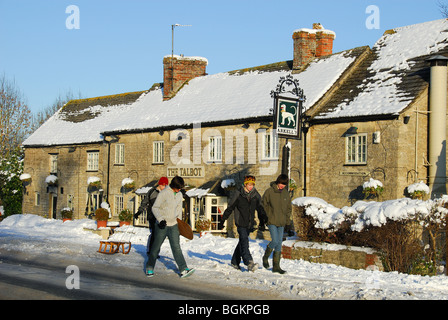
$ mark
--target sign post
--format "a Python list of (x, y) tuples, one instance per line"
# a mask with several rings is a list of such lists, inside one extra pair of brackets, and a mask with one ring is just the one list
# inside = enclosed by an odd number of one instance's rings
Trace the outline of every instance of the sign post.
[[(273, 117), (273, 129), (276, 130), (278, 136), (286, 139), (282, 152), (282, 174), (287, 174), (290, 178), (290, 159), (291, 151), (288, 139), (302, 140), (303, 103), (306, 99), (302, 89), (299, 86), (299, 82), (290, 75), (285, 76), (287, 77), (280, 77), (279, 83), (276, 89), (271, 91), (271, 96), (274, 100)], [(286, 91), (287, 87), (292, 89)]]

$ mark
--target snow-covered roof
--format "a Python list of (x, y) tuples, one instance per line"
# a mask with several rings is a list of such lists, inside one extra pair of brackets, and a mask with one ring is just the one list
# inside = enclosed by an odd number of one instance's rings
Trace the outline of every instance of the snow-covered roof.
[[(204, 76), (193, 79), (177, 93), (175, 97), (167, 101), (163, 101), (163, 90), (158, 88), (142, 93), (136, 100), (129, 99), (123, 103), (114, 104), (113, 99), (107, 104), (99, 104), (100, 100), (90, 99), (91, 103), (82, 108), (71, 110), (65, 107), (60, 110), (31, 135), (23, 144), (24, 146), (43, 145), (59, 145), (100, 142), (103, 138), (100, 133), (119, 132), (163, 128), (173, 126), (180, 127), (200, 123), (209, 123), (269, 116), (273, 102), (269, 92), (275, 89), (281, 77), (291, 74), (291, 70), (271, 71), (267, 72), (255, 69), (242, 74), (230, 72)], [(326, 93), (340, 76), (356, 58), (355, 50), (349, 50), (315, 60), (302, 72), (293, 77), (297, 79), (307, 98), (304, 106), (311, 106)]]
[(426, 74), (430, 66), (425, 61), (429, 56), (440, 53), (447, 54), (448, 38), (448, 19), (442, 19), (393, 29), (386, 32), (376, 43), (372, 49), (372, 57), (365, 65), (360, 67), (359, 72), (363, 75), (358, 80), (348, 84), (352, 88), (345, 88), (340, 92), (351, 92), (342, 96), (336, 97), (325, 106), (314, 118), (319, 119), (341, 118), (378, 115), (398, 114), (407, 107), (427, 84), (427, 80), (422, 75), (422, 70), (426, 68)]
[[(108, 97), (86, 99), (70, 102), (47, 121), (24, 142), (23, 146), (60, 145), (102, 142), (102, 133), (112, 133), (153, 130), (171, 127), (182, 128), (196, 123), (207, 124), (269, 117), (272, 106), (271, 90), (275, 90), (280, 78), (291, 73), (291, 65), (285, 62), (281, 68), (277, 64), (261, 67), (198, 77), (190, 81), (171, 100), (163, 101), (163, 90), (157, 86), (148, 91), (125, 94)], [(356, 72), (343, 82), (335, 93), (313, 112), (314, 119), (327, 119), (370, 116), (375, 115), (396, 115), (408, 106), (427, 84), (427, 75), (422, 74), (421, 70), (428, 70), (427, 57), (433, 54), (448, 54), (448, 21), (444, 19), (394, 29), (389, 31), (377, 42), (368, 55), (356, 68)], [(345, 51), (314, 60), (301, 72), (293, 75), (303, 90), (306, 97), (305, 108), (308, 109), (318, 102), (357, 58), (370, 49), (364, 47)]]

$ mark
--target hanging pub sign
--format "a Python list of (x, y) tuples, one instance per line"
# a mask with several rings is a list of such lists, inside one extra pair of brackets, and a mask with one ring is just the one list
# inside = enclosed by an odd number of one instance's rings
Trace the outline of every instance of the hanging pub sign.
[(277, 135), (280, 137), (295, 139), (301, 139), (301, 120), (302, 103), (298, 99), (283, 97), (275, 94), (274, 101), (274, 124), (273, 128), (277, 130)]
[(303, 103), (306, 99), (303, 90), (299, 87), (299, 83), (297, 79), (294, 79), (290, 74), (280, 78), (279, 82), (275, 90), (271, 90), (271, 96), (274, 100), (273, 117), (273, 127), (277, 132), (277, 136), (289, 139), (297, 139), (301, 140), (302, 128), (302, 115)]

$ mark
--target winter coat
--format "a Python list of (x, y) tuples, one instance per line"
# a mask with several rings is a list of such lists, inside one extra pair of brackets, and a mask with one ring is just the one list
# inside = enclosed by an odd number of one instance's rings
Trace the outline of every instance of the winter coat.
[(268, 220), (267, 225), (274, 225), (280, 227), (285, 226), (290, 224), (290, 217), (292, 210), (291, 199), (288, 191), (285, 187), (283, 190), (279, 190), (276, 184), (271, 182), (271, 187), (266, 190), (263, 196), (263, 206), (266, 212)]
[(182, 203), (183, 197), (182, 192), (178, 192), (175, 194), (173, 190), (168, 186), (163, 190), (161, 191), (157, 197), (155, 202), (152, 208), (153, 213), (158, 223), (165, 220), (167, 226), (173, 226), (177, 224), (177, 218), (182, 219)]
[(231, 213), (234, 212), (234, 220), (237, 227), (241, 227), (251, 229), (255, 227), (255, 210), (257, 210), (258, 217), (260, 224), (264, 224), (267, 219), (265, 211), (262, 205), (261, 197), (257, 190), (254, 188), (248, 193), (244, 190), (244, 186), (241, 189), (237, 191), (230, 201), (230, 202), (226, 210), (224, 211), (222, 220), (224, 221), (227, 220)]
[(160, 191), (156, 188), (151, 188), (147, 193), (141, 203), (137, 213), (137, 216), (146, 211), (147, 215), (147, 219), (148, 221), (152, 220), (156, 220), (155, 219), (154, 215), (152, 211), (152, 206), (153, 206)]

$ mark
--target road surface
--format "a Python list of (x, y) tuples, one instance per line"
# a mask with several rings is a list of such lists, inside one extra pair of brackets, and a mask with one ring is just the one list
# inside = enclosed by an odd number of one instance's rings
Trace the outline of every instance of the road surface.
[(27, 253), (14, 251), (0, 252), (0, 299), (55, 300), (65, 299), (76, 300), (106, 300), (116, 299), (123, 300), (186, 300), (204, 299), (208, 300), (259, 299), (276, 299), (272, 296), (261, 292), (239, 288), (225, 287), (208, 283), (201, 283), (197, 277), (191, 277), (182, 279), (176, 274), (159, 274), (152, 278), (147, 278), (142, 271), (124, 267), (118, 267), (101, 263), (95, 264), (84, 262), (74, 256), (56, 259), (48, 255)]

